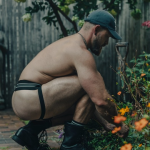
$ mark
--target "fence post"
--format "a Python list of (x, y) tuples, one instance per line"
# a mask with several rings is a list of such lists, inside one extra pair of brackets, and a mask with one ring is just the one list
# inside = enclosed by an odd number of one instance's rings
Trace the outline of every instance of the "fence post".
[(4, 67), (5, 69), (4, 64), (5, 66), (4, 60), (4, 56), (6, 52), (6, 47), (4, 45), (4, 38), (5, 40), (4, 36), (4, 32), (0, 31), (0, 110), (2, 110), (6, 108), (6, 102), (4, 98), (3, 99), (2, 88), (4, 88), (4, 85), (2, 85), (2, 77), (4, 81), (5, 76), (4, 75)]

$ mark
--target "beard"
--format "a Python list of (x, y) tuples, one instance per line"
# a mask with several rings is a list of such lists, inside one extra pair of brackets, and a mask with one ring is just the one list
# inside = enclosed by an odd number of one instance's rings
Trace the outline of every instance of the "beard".
[(90, 49), (92, 53), (96, 54), (94, 55), (99, 55), (101, 51), (100, 47), (100, 43), (97, 37), (95, 38), (97, 39), (94, 39), (93, 43)]

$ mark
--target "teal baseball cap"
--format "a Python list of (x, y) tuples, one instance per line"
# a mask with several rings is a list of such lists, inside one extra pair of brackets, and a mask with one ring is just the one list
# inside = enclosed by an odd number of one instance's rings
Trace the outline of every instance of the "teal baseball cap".
[(121, 40), (122, 39), (115, 30), (116, 30), (116, 26), (114, 17), (108, 12), (104, 10), (99, 10), (99, 9), (97, 10), (92, 12), (88, 15), (86, 19), (83, 20), (86, 21), (96, 25), (99, 25), (108, 29), (108, 30), (112, 36), (112, 38), (119, 40)]

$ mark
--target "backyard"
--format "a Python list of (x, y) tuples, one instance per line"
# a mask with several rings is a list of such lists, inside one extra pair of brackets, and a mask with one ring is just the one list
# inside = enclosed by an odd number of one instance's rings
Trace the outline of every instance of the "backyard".
[[(111, 97), (106, 100), (114, 103), (118, 112), (118, 116), (110, 116), (112, 121), (105, 119), (110, 123), (119, 125), (112, 130), (108, 130), (96, 121), (91, 119), (87, 125), (85, 126), (84, 143), (88, 148), (88, 150), (150, 150), (150, 0), (77, 0), (9, 0), (0, 0), (0, 83), (0, 150), (16, 150), (27, 149), (14, 142), (11, 138), (19, 128), (30, 122), (27, 120), (22, 120), (13, 113), (11, 100), (13, 92), (22, 71), (29, 62), (43, 49), (50, 44), (64, 37), (77, 33), (83, 26), (85, 17), (86, 17), (96, 9), (107, 10), (116, 20), (116, 30), (122, 38), (122, 40), (115, 40), (111, 38), (108, 44), (101, 52), (100, 56), (93, 55), (98, 70), (102, 76), (106, 87)], [(47, 144), (54, 150), (59, 149), (64, 137), (63, 125), (58, 126), (47, 129), (48, 137)], [(119, 131), (122, 132), (120, 124), (121, 123), (125, 124), (129, 129), (127, 135), (123, 137), (119, 136)], [(107, 118), (104, 113), (100, 115)]]

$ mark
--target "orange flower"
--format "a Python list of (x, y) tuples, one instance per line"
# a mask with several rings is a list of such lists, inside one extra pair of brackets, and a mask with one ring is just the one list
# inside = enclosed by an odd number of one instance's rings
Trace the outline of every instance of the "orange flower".
[(117, 115), (119, 116), (114, 116), (114, 123), (120, 123), (121, 121), (125, 121), (126, 119), (126, 117), (121, 116)]
[(135, 128), (137, 131), (141, 131), (143, 127), (144, 128), (147, 124), (149, 122), (144, 118), (142, 118), (142, 119), (136, 122), (135, 123)]
[(146, 75), (147, 74), (142, 73), (141, 76), (142, 77)]
[(132, 148), (132, 147), (131, 143), (127, 144), (124, 144), (126, 145), (122, 146), (120, 150), (131, 150)]
[(130, 116), (135, 117), (133, 116), (137, 115), (136, 111), (133, 111), (133, 114)]
[(121, 91), (120, 90), (117, 94), (117, 95), (121, 95)]
[(150, 103), (148, 103), (147, 107), (150, 107)]
[(118, 127), (117, 129), (117, 127), (113, 130), (112, 131), (113, 134), (121, 130), (121, 127)]
[(143, 146), (141, 145), (143, 144), (139, 144), (139, 147)]

